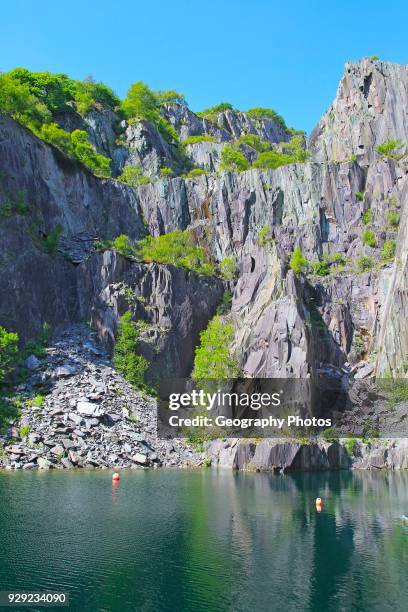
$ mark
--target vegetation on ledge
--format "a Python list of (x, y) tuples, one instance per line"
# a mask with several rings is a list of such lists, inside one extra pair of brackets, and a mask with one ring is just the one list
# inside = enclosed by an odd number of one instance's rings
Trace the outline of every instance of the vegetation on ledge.
[(234, 328), (232, 323), (223, 317), (216, 315), (210, 322), (207, 328), (200, 333), (200, 342), (195, 351), (195, 355), (193, 375), (194, 379), (219, 379), (237, 377), (239, 370), (237, 360), (231, 349), (231, 345), (234, 338)]
[(160, 108), (163, 103), (162, 101), (166, 92), (161, 92), (160, 98), (156, 96), (145, 83), (140, 81), (130, 86), (125, 98), (122, 102), (121, 108), (130, 123), (145, 120), (153, 124), (168, 142), (178, 144), (179, 140), (177, 132), (160, 113)]
[(145, 380), (145, 373), (149, 365), (148, 361), (143, 357), (137, 353), (139, 334), (136, 323), (132, 321), (132, 315), (130, 311), (126, 311), (119, 319), (117, 337), (114, 349), (113, 363), (118, 372), (136, 389), (146, 389)]
[(20, 123), (32, 131), (38, 137), (61, 150), (65, 155), (82, 163), (98, 176), (110, 176), (110, 160), (106, 157), (97, 153), (89, 142), (87, 133), (79, 129), (68, 133), (54, 122), (54, 115), (58, 112), (72, 112), (74, 107), (78, 112), (84, 113), (97, 104), (115, 107), (119, 101), (110, 89), (102, 84), (95, 83), (90, 79), (83, 82), (73, 80), (62, 74), (53, 75), (49, 73), (34, 73), (22, 68), (0, 75), (0, 110), (8, 114)]

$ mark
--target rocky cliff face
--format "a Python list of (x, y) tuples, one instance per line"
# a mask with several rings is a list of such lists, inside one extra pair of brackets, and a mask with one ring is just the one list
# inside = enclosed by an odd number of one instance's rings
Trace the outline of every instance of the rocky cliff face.
[[(111, 112), (94, 111), (71, 128), (86, 128), (97, 150), (110, 156), (116, 174), (127, 164), (137, 164), (153, 181), (134, 190), (114, 179), (99, 179), (5, 116), (0, 116), (0, 206), (23, 197), (28, 211), (3, 215), (0, 224), (1, 287), (0, 324), (19, 333), (23, 341), (35, 336), (44, 320), (56, 328), (89, 319), (108, 349), (113, 346), (117, 317), (131, 306), (135, 318), (147, 324), (141, 340), (142, 351), (151, 364), (149, 376), (188, 376), (199, 335), (215, 312), (227, 284), (217, 278), (208, 278), (170, 266), (134, 262), (111, 251), (95, 254), (94, 239), (112, 239), (123, 232), (134, 242), (149, 233), (155, 236), (178, 229), (191, 229), (195, 239), (215, 263), (227, 257), (235, 258), (239, 272), (234, 288), (231, 313), (235, 329), (233, 348), (245, 377), (304, 377), (316, 372), (333, 372), (346, 379), (390, 372), (398, 376), (406, 376), (408, 355), (408, 293), (407, 157), (398, 160), (379, 156), (375, 147), (389, 139), (408, 141), (407, 98), (407, 67), (367, 59), (347, 65), (334, 102), (308, 140), (312, 161), (262, 171), (254, 169), (238, 173), (218, 171), (221, 147), (244, 134), (253, 134), (270, 143), (288, 141), (291, 135), (274, 121), (253, 120), (244, 113), (220, 112), (216, 123), (198, 117), (182, 104), (167, 104), (162, 113), (181, 137), (208, 135), (216, 141), (187, 145), (185, 152), (165, 140), (156, 127), (145, 121), (128, 126)], [(295, 246), (300, 246), (309, 262), (327, 261), (325, 276), (318, 275), (318, 265), (305, 275), (295, 275), (288, 265)], [(158, 178), (160, 169), (167, 166), (180, 173), (185, 164), (207, 169), (209, 174), (193, 178)], [(48, 238), (59, 233), (58, 251), (50, 254)], [(388, 243), (395, 242), (395, 254), (383, 255)], [(376, 238), (368, 244), (365, 234), (369, 228)], [(68, 128), (66, 116), (59, 122)]]
[(310, 136), (309, 145), (315, 159), (320, 162), (337, 160), (342, 161), (355, 155), (360, 165), (367, 165), (375, 159), (375, 147), (390, 139), (406, 139), (408, 128), (407, 106), (408, 102), (408, 69), (406, 65), (399, 65), (366, 58), (358, 62), (350, 62), (346, 64), (344, 74), (339, 85), (336, 99)]

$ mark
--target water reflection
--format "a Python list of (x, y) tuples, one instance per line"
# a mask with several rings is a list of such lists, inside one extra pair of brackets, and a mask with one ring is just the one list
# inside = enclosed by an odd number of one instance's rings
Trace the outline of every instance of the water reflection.
[[(310, 611), (381, 610), (386, 612), (408, 609), (408, 528), (401, 516), (408, 513), (408, 474), (335, 472), (285, 475), (241, 474), (208, 469), (201, 471), (147, 471), (123, 473), (120, 486), (112, 486), (108, 473), (0, 474), (0, 523), (3, 553), (0, 568), (0, 590), (11, 588), (65, 588), (70, 591), (74, 609), (89, 610), (196, 611), (305, 610)], [(323, 498), (323, 510), (318, 514), (315, 504), (316, 497)]]

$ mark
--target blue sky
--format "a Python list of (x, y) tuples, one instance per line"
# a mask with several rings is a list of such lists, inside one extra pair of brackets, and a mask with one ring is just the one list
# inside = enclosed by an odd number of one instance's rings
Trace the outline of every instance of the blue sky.
[(259, 0), (208, 0), (201, 2), (182, 0), (155, 1), (71, 0), (60, 2), (53, 0), (1, 0), (0, 70), (5, 71), (17, 66), (65, 73), (77, 79), (89, 75), (110, 85), (122, 98), (131, 82), (142, 80), (154, 89), (176, 89), (184, 94), (193, 110), (200, 110), (224, 100), (243, 110), (256, 106), (272, 107), (283, 115), (288, 125), (310, 131), (334, 98), (345, 62), (374, 54), (385, 60), (402, 63), (408, 62), (407, 33), (408, 3), (398, 0), (384, 3), (378, 0), (365, 1)]

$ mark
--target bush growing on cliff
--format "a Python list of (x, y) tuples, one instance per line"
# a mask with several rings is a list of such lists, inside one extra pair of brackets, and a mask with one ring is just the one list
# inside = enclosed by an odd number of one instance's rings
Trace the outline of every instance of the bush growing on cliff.
[(54, 74), (47, 72), (32, 72), (24, 68), (17, 68), (8, 73), (13, 80), (27, 86), (31, 94), (35, 96), (39, 101), (43, 102), (51, 113), (58, 111), (73, 112), (70, 103), (74, 105), (80, 113), (85, 113), (96, 104), (99, 104), (107, 107), (114, 108), (119, 105), (120, 101), (111, 89), (102, 83), (96, 83), (91, 76), (82, 81), (74, 80), (63, 74)]
[(205, 142), (215, 142), (215, 138), (212, 136), (205, 134), (199, 134), (201, 135), (190, 136), (186, 138), (182, 141), (182, 144), (187, 145), (191, 144), (195, 144)]
[(305, 163), (310, 157), (310, 153), (303, 147), (303, 136), (297, 135), (292, 138), (289, 142), (284, 142), (279, 144), (281, 151), (273, 150), (261, 152), (253, 164), (254, 167), (260, 169), (276, 169), (284, 165), (299, 163)]
[(231, 111), (235, 109), (231, 104), (226, 102), (222, 102), (212, 107), (208, 108), (196, 113), (197, 117), (207, 118), (209, 117), (214, 118), (220, 113), (230, 110)]
[(140, 167), (132, 165), (128, 165), (123, 168), (122, 174), (117, 177), (117, 180), (126, 184), (133, 188), (136, 188), (142, 185), (150, 184), (150, 178), (144, 175), (143, 171)]
[(344, 447), (346, 451), (349, 456), (353, 456), (357, 453), (359, 444), (358, 445), (358, 440), (355, 438), (347, 438), (344, 443)]
[(8, 192), (5, 199), (0, 208), (0, 220), (3, 219), (8, 218), (14, 215), (22, 215), (28, 213), (29, 209), (26, 198), (26, 193), (23, 191), (19, 191), (14, 196)]
[(396, 250), (396, 241), (394, 240), (389, 240), (384, 243), (382, 252), (381, 252), (380, 256), (383, 261), (389, 261), (394, 259)]
[(280, 146), (283, 152), (284, 153), (290, 156), (292, 161), (289, 163), (304, 163), (310, 159), (311, 155), (307, 150), (304, 145), (304, 140), (303, 136), (299, 135), (294, 135), (289, 142), (280, 143)]
[(327, 442), (338, 442), (339, 438), (339, 435), (335, 427), (331, 427), (322, 431), (321, 435), (323, 439)]
[(128, 236), (123, 234), (121, 234), (114, 239), (111, 244), (113, 248), (114, 248), (120, 253), (125, 256), (131, 256), (133, 253), (133, 247)]
[(135, 256), (146, 262), (154, 262), (164, 264), (171, 264), (206, 275), (215, 275), (215, 268), (207, 259), (203, 249), (194, 244), (190, 231), (175, 230), (172, 232), (155, 237), (149, 236), (138, 242), (134, 250)]
[(312, 274), (319, 276), (326, 276), (330, 274), (330, 263), (331, 262), (324, 258), (323, 259), (315, 261), (310, 264)]
[(374, 266), (374, 262), (372, 258), (364, 255), (362, 255), (358, 257), (356, 261), (358, 270), (361, 272), (363, 272), (371, 270)]
[(158, 90), (153, 93), (157, 102), (160, 106), (171, 103), (176, 103), (185, 105), (186, 101), (184, 95), (180, 93), (175, 90)]
[(210, 322), (206, 330), (200, 332), (200, 343), (195, 352), (193, 376), (196, 379), (216, 379), (233, 377), (238, 375), (238, 365), (235, 356), (232, 354), (230, 346), (234, 338), (234, 329), (232, 323), (226, 321), (221, 317), (217, 315)]
[(290, 164), (294, 162), (291, 156), (287, 154), (277, 151), (267, 151), (269, 152), (260, 153), (257, 159), (254, 161), (253, 166), (254, 168), (263, 169), (276, 169), (281, 166)]
[(235, 171), (238, 172), (247, 170), (249, 167), (249, 162), (242, 153), (229, 146), (225, 146), (221, 152), (221, 162), (220, 167), (225, 170)]
[(356, 200), (360, 202), (362, 202), (364, 199), (364, 193), (359, 191), (355, 193)]
[(219, 266), (222, 277), (226, 280), (230, 281), (234, 280), (237, 274), (237, 263), (234, 257), (226, 257), (220, 262)]
[(149, 365), (146, 359), (137, 353), (139, 334), (136, 324), (132, 320), (132, 315), (129, 310), (120, 317), (118, 327), (117, 338), (114, 349), (113, 363), (115, 367), (131, 385), (137, 389), (145, 389), (145, 373)]
[(162, 167), (164, 168), (160, 168), (160, 176), (163, 178), (170, 178), (173, 176), (173, 172), (172, 168), (168, 167)]
[(185, 176), (185, 178), (190, 179), (199, 177), (207, 174), (207, 171), (201, 168), (192, 168)]
[(261, 141), (260, 136), (253, 134), (244, 134), (239, 137), (236, 142), (238, 145), (243, 144), (249, 146), (260, 153), (266, 152), (271, 150), (271, 144), (265, 141)]
[(294, 251), (291, 256), (289, 265), (296, 275), (303, 273), (306, 269), (308, 265), (308, 261), (305, 257), (300, 246), (298, 246)]
[(131, 85), (122, 103), (122, 107), (127, 117), (132, 118), (147, 119), (151, 116), (154, 116), (157, 112), (157, 101), (153, 93), (145, 83), (140, 81)]
[(96, 105), (113, 108), (117, 107), (120, 102), (112, 90), (102, 83), (97, 83), (90, 77), (82, 81), (76, 81), (63, 74), (53, 74), (46, 72), (32, 72), (24, 68), (18, 68), (0, 76), (0, 109), (9, 114), (15, 119), (39, 135), (38, 132), (44, 124), (51, 123), (54, 116), (61, 112), (70, 113), (75, 109), (81, 114), (85, 114)]
[(372, 211), (373, 210), (369, 209), (365, 211), (362, 216), (362, 221), (364, 225), (367, 225), (371, 223), (372, 221)]
[(31, 93), (28, 85), (20, 82), (8, 74), (2, 74), (0, 77), (0, 110), (8, 114), (20, 123), (33, 130), (37, 130), (46, 122), (51, 121), (51, 114), (46, 105), (39, 100)]
[(288, 129), (287, 128), (284, 118), (282, 116), (272, 109), (268, 108), (259, 107), (255, 107), (250, 109), (246, 111), (246, 114), (252, 118), (257, 119), (264, 119), (271, 120), (275, 122), (284, 130)]
[(273, 239), (271, 234), (271, 230), (269, 226), (266, 225), (261, 228), (260, 228), (258, 232), (257, 239), (258, 245), (263, 246), (265, 246), (273, 243)]
[(115, 109), (120, 106), (120, 101), (111, 88), (100, 82), (95, 82), (92, 76), (88, 76), (82, 81), (75, 81), (74, 90), (74, 99), (77, 109), (80, 114), (84, 114), (86, 113), (98, 104), (104, 107)]
[(122, 108), (126, 116), (130, 122), (135, 121), (146, 120), (153, 124), (167, 141), (178, 143), (178, 135), (176, 131), (160, 113), (160, 103), (154, 94), (144, 82), (137, 82), (130, 87), (125, 98), (122, 102)]
[(363, 233), (362, 237), (362, 241), (365, 246), (367, 246), (376, 247), (377, 243), (375, 234), (373, 230), (367, 230)]
[(97, 153), (88, 140), (88, 133), (82, 130), (75, 130), (71, 133), (64, 130), (55, 123), (42, 125), (39, 135), (43, 140), (58, 148), (70, 158), (75, 159), (83, 164), (96, 175), (102, 177), (111, 177), (110, 166), (110, 159)]
[(59, 243), (62, 232), (62, 228), (61, 225), (57, 225), (48, 235), (42, 238), (42, 244), (46, 252), (51, 256), (56, 256), (58, 251)]
[(398, 227), (400, 222), (400, 217), (399, 213), (394, 210), (390, 210), (387, 214), (387, 222), (390, 227), (394, 229)]
[(6, 430), (10, 422), (14, 420), (18, 417), (20, 410), (20, 403), (14, 398), (9, 397), (11, 391), (6, 389), (13, 374), (20, 364), (21, 358), (18, 346), (19, 339), (16, 333), (7, 331), (5, 328), (0, 326), (0, 435)]
[(16, 366), (19, 357), (18, 342), (19, 339), (17, 334), (13, 332), (8, 332), (5, 328), (0, 326), (0, 390), (7, 378)]
[(404, 152), (405, 145), (403, 141), (399, 140), (389, 140), (379, 145), (376, 149), (377, 153), (383, 157), (391, 158), (397, 161), (401, 159), (405, 156), (405, 150)]

